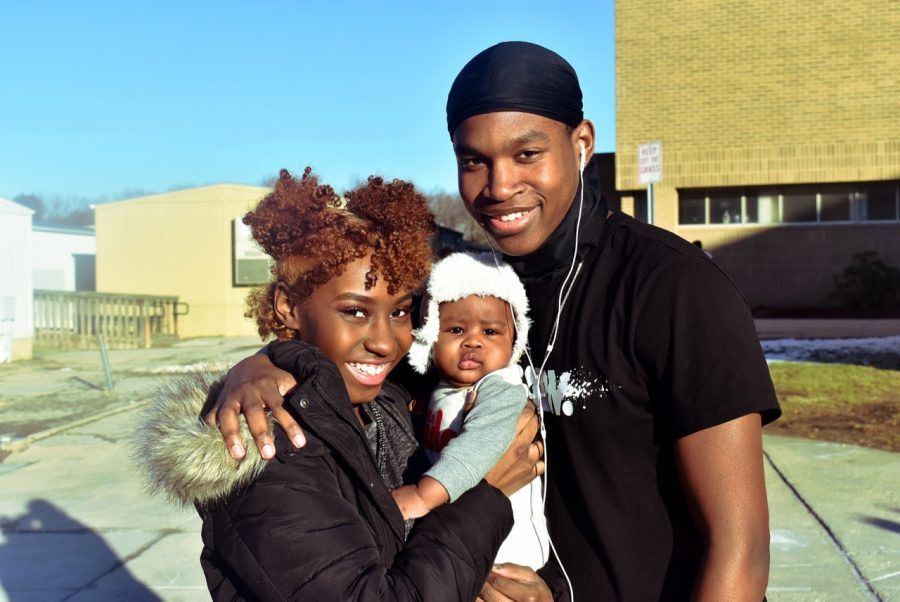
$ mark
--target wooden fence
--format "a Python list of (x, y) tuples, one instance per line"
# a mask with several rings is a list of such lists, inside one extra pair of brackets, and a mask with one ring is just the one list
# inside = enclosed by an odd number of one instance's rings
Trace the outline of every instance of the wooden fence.
[(106, 293), (34, 290), (35, 347), (65, 349), (85, 349), (98, 347), (98, 335), (103, 335), (109, 348), (114, 349), (150, 348), (155, 344), (166, 344), (178, 338), (177, 323), (178, 316), (187, 314), (187, 304), (178, 302), (178, 297)]

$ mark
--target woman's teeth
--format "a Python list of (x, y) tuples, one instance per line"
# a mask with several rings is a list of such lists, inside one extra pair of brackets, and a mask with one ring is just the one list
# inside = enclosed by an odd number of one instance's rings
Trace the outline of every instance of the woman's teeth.
[(382, 374), (385, 370), (388, 364), (377, 364), (355, 363), (347, 363), (353, 369), (368, 375), (375, 376)]

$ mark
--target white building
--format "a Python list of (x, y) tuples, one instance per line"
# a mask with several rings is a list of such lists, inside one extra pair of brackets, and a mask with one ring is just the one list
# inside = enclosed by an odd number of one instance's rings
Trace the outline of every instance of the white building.
[(34, 289), (70, 291), (96, 291), (95, 278), (96, 246), (96, 237), (93, 228), (74, 228), (43, 226), (34, 226), (32, 230), (32, 253), (31, 257), (33, 284)]
[(29, 359), (32, 354), (32, 344), (34, 331), (33, 320), (33, 293), (31, 263), (31, 232), (33, 211), (4, 198), (0, 198), (0, 335), (0, 363), (20, 359)]

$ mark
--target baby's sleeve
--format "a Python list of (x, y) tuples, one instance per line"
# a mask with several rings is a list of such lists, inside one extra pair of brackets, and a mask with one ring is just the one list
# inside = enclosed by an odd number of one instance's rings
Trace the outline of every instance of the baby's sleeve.
[(520, 380), (516, 385), (509, 381), (502, 370), (487, 375), (478, 385), (478, 393), (474, 407), (465, 417), (462, 432), (443, 448), (437, 461), (426, 474), (441, 483), (448, 492), (451, 503), (478, 483), (506, 451), (514, 436), (518, 418), (527, 400), (527, 390)]

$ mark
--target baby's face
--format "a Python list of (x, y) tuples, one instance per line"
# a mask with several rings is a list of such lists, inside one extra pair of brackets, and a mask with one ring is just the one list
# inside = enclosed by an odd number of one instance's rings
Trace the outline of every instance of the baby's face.
[(433, 350), (434, 362), (442, 378), (451, 385), (457, 387), (469, 387), (488, 373), (506, 367), (510, 361), (515, 334), (512, 313), (507, 303), (495, 297), (482, 297), (473, 295), (454, 302), (442, 303), (439, 307), (440, 333)]

